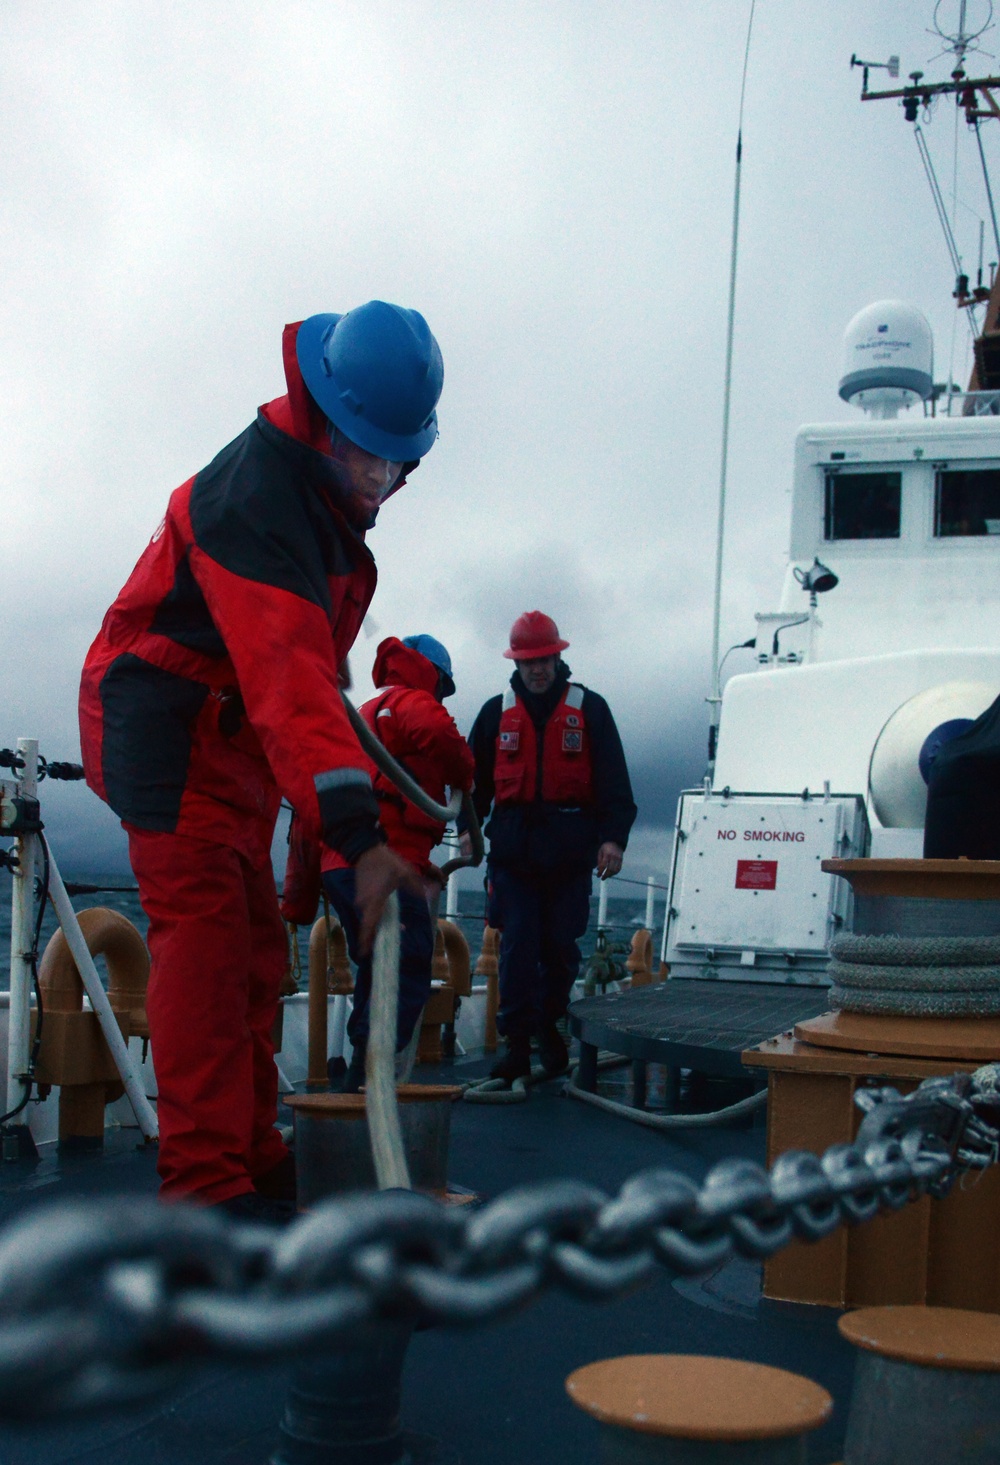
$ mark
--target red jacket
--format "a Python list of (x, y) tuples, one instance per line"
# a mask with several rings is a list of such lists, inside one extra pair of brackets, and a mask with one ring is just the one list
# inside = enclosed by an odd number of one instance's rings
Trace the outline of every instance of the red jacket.
[[(466, 791), (473, 785), (474, 757), (449, 713), (434, 695), (439, 673), (436, 667), (421, 654), (392, 636), (380, 644), (371, 676), (380, 693), (361, 707), (361, 714), (385, 746), (436, 802), (444, 802), (445, 786)], [(391, 848), (425, 873), (430, 870), (429, 852), (439, 843), (446, 825), (422, 813), (400, 794), (393, 783), (370, 764), (374, 790), (379, 803), (380, 819)], [(347, 863), (335, 850), (323, 847), (322, 870), (341, 868)]]
[(375, 590), (376, 572), (371, 553), (338, 510), (339, 490), (331, 465), (326, 421), (308, 394), (296, 364), (294, 324), (284, 331), (283, 352), (288, 394), (261, 407), (256, 420), (206, 468), (175, 491), (162, 522), (111, 609), (85, 661), (80, 698), (81, 741), (88, 784), (129, 824), (146, 830), (173, 831), (231, 845), (257, 865), (267, 859), (280, 797), (288, 798), (308, 835), (322, 836), (351, 861), (381, 838), (368, 766), (344, 712), (336, 680)]
[(564, 694), (545, 724), (541, 749), (532, 717), (511, 687), (505, 692), (496, 744), (494, 775), (496, 804), (529, 803), (538, 797), (549, 803), (586, 806), (594, 803), (593, 778), (589, 738), (584, 711), (584, 688), (577, 683), (568, 683)]

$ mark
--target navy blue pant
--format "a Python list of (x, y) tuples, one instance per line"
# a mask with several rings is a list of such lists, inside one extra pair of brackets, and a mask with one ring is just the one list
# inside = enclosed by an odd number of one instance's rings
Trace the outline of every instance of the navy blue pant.
[(509, 1039), (521, 1039), (563, 1016), (580, 966), (580, 953), (577, 941), (586, 931), (590, 910), (591, 876), (590, 870), (526, 875), (502, 866), (491, 866), (490, 923), (500, 928), (498, 1032)]
[[(431, 989), (431, 972), (434, 942), (429, 908), (425, 899), (402, 889), (397, 891), (400, 914), (400, 951), (397, 1052), (408, 1044)], [(354, 903), (355, 873), (352, 868), (323, 872), (323, 886), (344, 930), (350, 956), (357, 966), (353, 1010), (347, 1024), (347, 1032), (353, 1046), (367, 1042), (372, 976), (372, 955), (358, 957), (359, 916)]]

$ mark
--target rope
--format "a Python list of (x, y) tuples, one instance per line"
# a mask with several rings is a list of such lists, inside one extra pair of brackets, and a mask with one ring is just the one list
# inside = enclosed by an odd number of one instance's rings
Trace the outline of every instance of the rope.
[(887, 1015), (925, 1017), (986, 1017), (1000, 1015), (1000, 990), (986, 991), (953, 991), (862, 989), (835, 986), (830, 989), (831, 1006), (845, 1011), (871, 1015)]
[(375, 1170), (379, 1189), (411, 1189), (403, 1145), (396, 1093), (395, 1063), (400, 935), (398, 896), (393, 892), (387, 900), (374, 942), (370, 1007), (370, 1029), (366, 1054), (366, 1115)]
[(576, 1082), (578, 1069), (574, 1069), (566, 1083), (564, 1091), (567, 1095), (646, 1127), (658, 1130), (669, 1130), (703, 1128), (725, 1125), (734, 1119), (746, 1116), (766, 1106), (768, 1095), (766, 1089), (724, 1108), (706, 1113), (694, 1114), (654, 1114), (579, 1088)]
[(959, 967), (1000, 964), (1000, 937), (905, 937), (897, 935), (877, 936), (845, 933), (834, 937), (829, 950), (833, 958), (845, 963), (880, 966), (913, 966), (934, 965)]
[(544, 1077), (552, 1077), (544, 1073), (544, 1069), (533, 1070), (530, 1079), (525, 1077), (517, 1078), (509, 1086), (504, 1079), (488, 1079), (468, 1086), (462, 1094), (463, 1102), (483, 1104), (509, 1104), (527, 1101), (529, 1083), (541, 1081), (535, 1077), (536, 1072)]
[(856, 990), (909, 991), (946, 993), (955, 992), (1000, 992), (1000, 965), (964, 966), (882, 966), (831, 961), (827, 973), (835, 985)]
[[(463, 1092), (462, 1099), (467, 1102), (485, 1104), (507, 1104), (527, 1101), (530, 1087), (559, 1078), (564, 1075), (550, 1073), (541, 1066), (534, 1066), (529, 1076), (516, 1079), (509, 1086), (504, 1079), (488, 1079), (467, 1085)], [(631, 1060), (621, 1055), (609, 1053), (599, 1054), (597, 1065), (599, 1071), (626, 1066)], [(575, 1067), (571, 1072), (570, 1077), (576, 1072)]]
[(834, 1008), (871, 1015), (982, 1017), (1000, 1014), (1000, 938), (875, 936), (844, 933), (832, 941), (829, 975), (834, 984), (829, 997)]

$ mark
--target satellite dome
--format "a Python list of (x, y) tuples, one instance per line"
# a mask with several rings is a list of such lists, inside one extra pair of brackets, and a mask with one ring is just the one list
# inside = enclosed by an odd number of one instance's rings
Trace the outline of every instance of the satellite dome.
[(933, 390), (933, 339), (930, 325), (921, 311), (899, 300), (884, 300), (865, 307), (849, 323), (844, 336), (844, 371), (839, 384), (839, 396), (880, 417), (894, 417), (899, 409), (930, 397)]

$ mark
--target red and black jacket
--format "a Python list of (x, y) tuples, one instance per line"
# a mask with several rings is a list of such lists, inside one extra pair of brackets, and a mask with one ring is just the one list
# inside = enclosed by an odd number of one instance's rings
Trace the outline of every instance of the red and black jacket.
[[(380, 693), (361, 707), (361, 714), (386, 748), (435, 802), (443, 803), (446, 787), (466, 791), (472, 785), (474, 761), (470, 750), (450, 714), (434, 695), (439, 674), (437, 668), (423, 655), (392, 636), (380, 644), (371, 676)], [(371, 764), (374, 791), (379, 802), (380, 817), (390, 848), (424, 872), (429, 871), (429, 855), (443, 836), (445, 825), (420, 811), (397, 791), (394, 784)], [(324, 850), (322, 869), (341, 868), (345, 862), (335, 851)]]
[(281, 795), (291, 803), (307, 835), (322, 837), (351, 862), (382, 838), (367, 762), (345, 716), (337, 674), (353, 643), (375, 590), (376, 568), (369, 550), (341, 513), (325, 420), (304, 386), (295, 357), (296, 324), (285, 328), (283, 352), (288, 394), (260, 408), (256, 421), (172, 496), (164, 519), (110, 610), (85, 662), (80, 697), (81, 742), (88, 783), (127, 824), (146, 830), (183, 833), (235, 847), (256, 865), (266, 860)]

